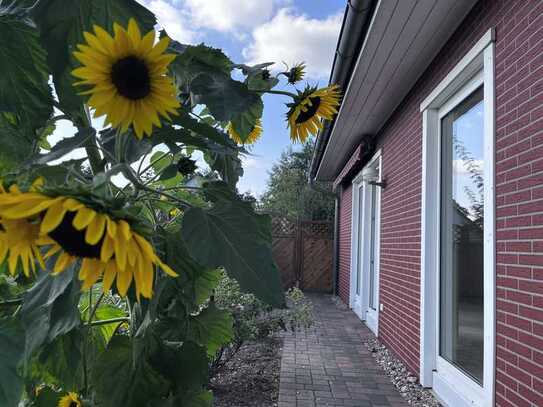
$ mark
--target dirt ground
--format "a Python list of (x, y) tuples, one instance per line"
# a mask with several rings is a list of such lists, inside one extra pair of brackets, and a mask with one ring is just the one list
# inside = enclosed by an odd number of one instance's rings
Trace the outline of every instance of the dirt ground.
[(225, 366), (221, 371), (211, 382), (211, 388), (214, 394), (214, 407), (272, 407), (277, 406), (281, 352), (281, 338), (271, 338), (264, 341), (244, 344), (239, 351)]

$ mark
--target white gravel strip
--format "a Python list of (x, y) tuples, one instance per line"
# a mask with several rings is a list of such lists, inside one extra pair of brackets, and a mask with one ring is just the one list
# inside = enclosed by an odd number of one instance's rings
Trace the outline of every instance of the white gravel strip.
[(392, 382), (400, 392), (402, 396), (406, 399), (408, 404), (415, 407), (439, 407), (441, 405), (429, 390), (422, 387), (418, 381), (418, 378), (408, 370), (404, 364), (395, 357), (392, 354), (385, 346), (376, 339), (367, 339), (364, 344), (371, 352), (377, 364), (382, 367), (386, 374), (390, 377)]

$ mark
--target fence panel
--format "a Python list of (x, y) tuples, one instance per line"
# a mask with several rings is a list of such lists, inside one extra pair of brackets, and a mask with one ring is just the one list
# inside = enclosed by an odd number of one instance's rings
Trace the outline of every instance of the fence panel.
[(299, 221), (280, 216), (272, 216), (272, 242), (273, 256), (281, 275), (283, 285), (285, 289), (298, 285), (302, 290), (328, 292), (332, 292), (332, 268), (333, 246), (333, 224), (329, 221)]

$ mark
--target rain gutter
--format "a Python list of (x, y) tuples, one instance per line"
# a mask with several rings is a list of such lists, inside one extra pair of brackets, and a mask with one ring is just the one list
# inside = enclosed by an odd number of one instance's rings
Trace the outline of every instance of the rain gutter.
[[(372, 15), (378, 2), (377, 0), (348, 0), (338, 41), (335, 54), (330, 77), (329, 84), (337, 84), (345, 93), (350, 80), (369, 27)], [(335, 123), (335, 119), (331, 122), (326, 122), (323, 129), (319, 132), (314, 149), (311, 165), (309, 178), (310, 184), (314, 180)]]

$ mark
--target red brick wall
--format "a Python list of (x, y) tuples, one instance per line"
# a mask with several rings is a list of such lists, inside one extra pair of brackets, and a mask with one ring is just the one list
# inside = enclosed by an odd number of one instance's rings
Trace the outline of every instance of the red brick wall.
[(383, 170), (388, 183), (382, 194), (382, 212), (380, 290), (384, 311), (380, 313), (379, 333), (382, 340), (415, 372), (419, 370), (420, 239), (422, 117), (419, 111), (419, 104), (490, 27), (496, 28), (496, 116), (497, 254), (497, 319), (496, 406), (543, 406), (543, 0), (481, 0), (473, 9), (378, 135), (383, 154)]
[(339, 215), (339, 264), (338, 287), (338, 293), (341, 299), (347, 304), (349, 304), (350, 276), (351, 248), (351, 225), (352, 203), (352, 186), (349, 184), (343, 186), (340, 198)]
[(498, 406), (543, 406), (543, 1), (526, 1), (506, 6), (503, 15), (510, 23), (500, 25), (496, 47), (496, 88), (497, 108), (496, 122), (497, 246), (497, 348), (496, 401)]

